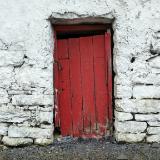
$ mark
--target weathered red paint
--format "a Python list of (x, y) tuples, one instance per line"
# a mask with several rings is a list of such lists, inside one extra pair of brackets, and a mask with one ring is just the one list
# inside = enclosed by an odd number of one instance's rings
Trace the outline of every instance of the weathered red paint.
[(91, 134), (96, 128), (95, 108), (95, 104), (94, 87), (94, 76), (93, 57), (93, 46), (92, 42), (93, 36), (88, 36), (90, 37), (81, 37), (80, 40), (80, 45), (81, 63), (81, 75), (82, 83), (83, 105), (83, 119), (84, 123), (83, 124), (84, 132), (87, 134)]
[(98, 35), (93, 37), (94, 58), (94, 63), (95, 81), (95, 96), (96, 104), (97, 122), (97, 127), (99, 131), (99, 134), (102, 135), (105, 133), (106, 128), (106, 124), (108, 120), (108, 109), (107, 111), (108, 105), (107, 107), (108, 103), (107, 80), (107, 73), (106, 62), (105, 55), (106, 57), (105, 50), (105, 46), (104, 35)]
[[(111, 55), (111, 40), (110, 33), (104, 33), (104, 35), (96, 35), (84, 37), (82, 36), (77, 38), (59, 39), (57, 41), (57, 47), (55, 55), (54, 75), (54, 82), (57, 98), (55, 101), (56, 110), (55, 119), (55, 126), (60, 127), (62, 136), (70, 135), (80, 137), (97, 137), (105, 135), (108, 131), (108, 125), (112, 120), (112, 78)], [(80, 29), (84, 30), (86, 26), (74, 29), (78, 31)], [(63, 28), (62, 26), (58, 29), (64, 31), (69, 28)], [(91, 30), (97, 28), (92, 26)], [(86, 30), (89, 30), (89, 27), (87, 26)], [(70, 30), (75, 27), (70, 27), (69, 32)]]
[(86, 31), (94, 31), (92, 30), (97, 31), (106, 30), (107, 28), (107, 26), (105, 25), (75, 25), (69, 26), (71, 25), (65, 26), (59, 25), (61, 26), (55, 26), (55, 29), (57, 33), (69, 32), (73, 32)]
[(80, 42), (79, 38), (72, 38), (68, 40), (69, 44), (68, 43), (69, 48), (70, 58), (70, 70), (71, 88), (71, 95), (72, 111), (73, 135), (74, 136), (79, 136), (83, 131), (82, 106), (82, 92), (81, 75), (81, 62), (80, 57), (79, 40)]

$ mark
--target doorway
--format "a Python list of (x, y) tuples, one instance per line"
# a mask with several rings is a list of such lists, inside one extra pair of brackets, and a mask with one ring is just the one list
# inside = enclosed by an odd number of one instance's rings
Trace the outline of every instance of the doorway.
[(73, 26), (56, 26), (55, 29), (56, 38), (55, 48), (56, 48), (54, 56), (54, 78), (55, 100), (55, 115), (54, 122), (55, 128), (59, 128), (62, 136), (86, 137), (90, 138), (97, 137), (101, 137), (107, 134), (110, 134), (110, 126), (112, 119), (112, 78), (111, 55), (111, 37), (109, 29), (106, 25), (75, 25)]

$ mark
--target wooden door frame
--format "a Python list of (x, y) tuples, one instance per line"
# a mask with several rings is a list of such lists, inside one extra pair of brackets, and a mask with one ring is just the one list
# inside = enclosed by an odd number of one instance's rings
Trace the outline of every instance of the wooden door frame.
[[(53, 30), (54, 34), (54, 51), (53, 53), (54, 65), (57, 59), (56, 55), (57, 45), (57, 35), (60, 33), (69, 32), (67, 33), (72, 32), (74, 35), (74, 32), (89, 31), (104, 31), (105, 39), (105, 50), (107, 58), (106, 57), (106, 62), (108, 70), (108, 82), (107, 89), (109, 93), (108, 96), (109, 101), (108, 102), (109, 116), (108, 114), (109, 122), (109, 130), (111, 126), (112, 128), (113, 116), (113, 109), (112, 104), (113, 104), (112, 100), (113, 92), (113, 85), (112, 80), (113, 82), (112, 73), (112, 53), (111, 34), (111, 28), (106, 24), (93, 24), (89, 25), (55, 25)], [(55, 94), (56, 94), (55, 89), (55, 75), (53, 80), (54, 92), (54, 111), (57, 105), (55, 100), (56, 99)], [(54, 112), (54, 120), (55, 118), (55, 110)], [(54, 71), (54, 67), (53, 66), (53, 71)], [(56, 72), (52, 73), (54, 74)]]

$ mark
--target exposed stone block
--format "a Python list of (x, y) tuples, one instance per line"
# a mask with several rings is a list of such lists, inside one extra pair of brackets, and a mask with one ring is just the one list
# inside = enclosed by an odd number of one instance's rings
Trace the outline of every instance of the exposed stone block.
[(13, 96), (12, 100), (12, 104), (15, 105), (53, 105), (53, 95), (16, 95), (14, 96)]
[(131, 142), (135, 143), (133, 142), (139, 142), (143, 141), (144, 137), (145, 139), (146, 134), (144, 133), (133, 134), (129, 133), (116, 133), (115, 136), (117, 141), (122, 142), (120, 141), (125, 142), (133, 143)]
[(139, 121), (160, 121), (160, 114), (145, 114), (147, 115), (143, 114), (136, 114), (135, 117), (136, 120)]
[(53, 143), (53, 138), (49, 139), (38, 138), (40, 139), (35, 139), (34, 144), (41, 145), (48, 145)]
[(150, 143), (155, 142), (156, 142), (160, 143), (160, 134), (156, 135), (152, 135), (148, 136), (147, 137), (146, 141)]
[(133, 119), (133, 117), (131, 113), (128, 113), (115, 111), (115, 118), (119, 121), (124, 121)]
[(2, 140), (3, 143), (8, 146), (20, 146), (29, 145), (33, 144), (33, 139), (29, 138), (13, 138), (5, 136), (4, 136)]
[(8, 136), (11, 137), (16, 137), (16, 138), (20, 137), (35, 138), (48, 138), (48, 139), (52, 138), (53, 132), (53, 130), (51, 129), (44, 129), (38, 128), (28, 127), (24, 127), (10, 126), (8, 132)]
[(8, 129), (8, 124), (4, 123), (0, 123), (0, 135), (7, 135)]
[(160, 136), (160, 127), (148, 127), (147, 130), (148, 134), (159, 134)]
[(127, 133), (139, 133), (144, 132), (147, 127), (147, 123), (145, 122), (128, 121), (122, 122), (115, 121), (115, 128), (116, 132)]
[(149, 126), (159, 126), (160, 128), (160, 122), (148, 122)]
[(144, 98), (160, 98), (160, 87), (158, 86), (135, 86), (133, 89), (133, 97), (141, 99)]
[(131, 99), (125, 99), (121, 100), (115, 100), (116, 110), (119, 111), (126, 112), (141, 113), (157, 113), (159, 111), (160, 113), (160, 101), (158, 100), (147, 99), (143, 100)]

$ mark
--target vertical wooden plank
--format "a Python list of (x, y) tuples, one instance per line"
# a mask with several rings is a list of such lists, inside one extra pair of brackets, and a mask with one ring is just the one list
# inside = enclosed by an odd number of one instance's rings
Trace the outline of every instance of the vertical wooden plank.
[[(70, 76), (69, 59), (60, 59), (59, 62), (59, 96), (59, 100), (60, 118), (61, 132), (62, 136), (72, 135), (72, 121), (71, 104), (70, 87)], [(60, 43), (61, 47), (62, 48), (68, 52), (68, 46), (60, 40), (59, 45)], [(62, 51), (62, 49), (60, 49), (61, 50), (57, 52), (61, 54), (60, 51)], [(64, 46), (62, 45), (64, 44)]]
[(93, 52), (92, 41), (92, 37), (81, 37), (80, 40), (80, 44), (81, 62), (82, 84), (83, 102), (83, 117), (84, 121), (83, 126), (84, 124), (84, 130), (85, 134), (91, 134), (95, 127), (96, 128), (95, 114), (95, 110), (94, 93), (94, 80), (93, 63)]
[(79, 136), (82, 134), (83, 128), (82, 110), (82, 94), (81, 77), (81, 67), (80, 60), (79, 43), (79, 38), (72, 38), (74, 39), (69, 39), (69, 50), (70, 66), (70, 70), (71, 88), (71, 97), (72, 107), (73, 129), (73, 135), (75, 136)]
[(96, 102), (97, 124), (98, 133), (101, 135), (104, 135), (106, 130), (107, 123), (108, 117), (108, 96), (106, 82), (105, 67), (105, 63), (103, 58), (96, 58), (95, 61), (95, 82)]
[(93, 44), (94, 58), (105, 58), (105, 48), (104, 35), (95, 35), (97, 36), (93, 36)]
[(112, 115), (113, 117), (112, 108), (112, 63), (111, 59), (112, 61), (111, 52), (111, 37), (110, 33), (107, 33), (106, 31), (105, 36), (105, 46), (107, 58), (108, 66), (107, 65), (108, 73), (108, 99), (109, 105), (108, 103), (109, 113), (109, 120), (111, 124), (112, 121)]
[(68, 51), (68, 47), (67, 49), (68, 45), (67, 39), (58, 39), (57, 43), (58, 53), (58, 59), (68, 59), (69, 58)]
[(106, 68), (105, 51), (105, 47), (104, 45), (105, 39), (104, 35), (98, 35), (93, 37), (94, 63), (95, 82), (95, 86), (96, 104), (96, 110), (97, 124), (98, 134), (103, 135), (105, 134), (108, 116), (107, 109), (108, 111), (108, 104), (107, 87), (107, 72)]

